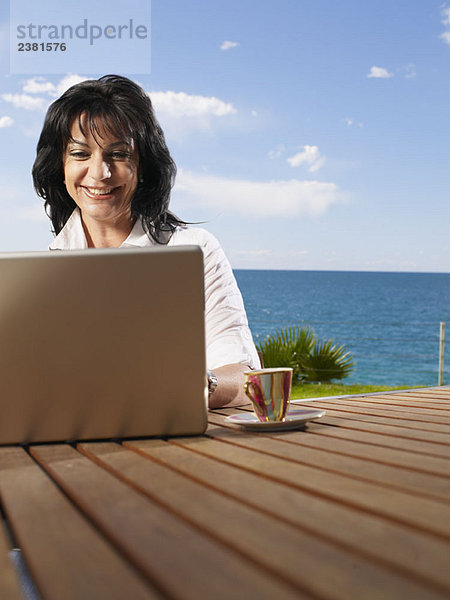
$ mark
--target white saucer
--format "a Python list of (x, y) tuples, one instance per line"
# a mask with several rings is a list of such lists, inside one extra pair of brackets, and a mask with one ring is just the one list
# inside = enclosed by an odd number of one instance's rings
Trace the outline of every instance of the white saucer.
[(327, 412), (324, 410), (298, 409), (291, 409), (286, 416), (285, 421), (279, 421), (261, 422), (254, 413), (247, 412), (226, 417), (225, 421), (239, 425), (249, 430), (255, 430), (274, 431), (294, 429), (298, 428), (310, 420), (322, 417)]

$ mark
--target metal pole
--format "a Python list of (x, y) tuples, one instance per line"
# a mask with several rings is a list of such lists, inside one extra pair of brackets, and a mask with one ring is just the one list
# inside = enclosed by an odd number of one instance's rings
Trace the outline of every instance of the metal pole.
[(444, 385), (443, 377), (444, 371), (444, 358), (445, 336), (445, 322), (440, 322), (440, 340), (439, 363), (439, 368), (438, 385), (440, 386)]

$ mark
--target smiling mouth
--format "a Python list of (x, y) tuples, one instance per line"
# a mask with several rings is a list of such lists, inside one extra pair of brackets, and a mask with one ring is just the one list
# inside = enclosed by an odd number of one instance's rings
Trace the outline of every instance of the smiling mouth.
[(94, 188), (83, 186), (82, 186), (85, 191), (89, 193), (89, 195), (99, 197), (111, 195), (118, 187), (98, 188)]

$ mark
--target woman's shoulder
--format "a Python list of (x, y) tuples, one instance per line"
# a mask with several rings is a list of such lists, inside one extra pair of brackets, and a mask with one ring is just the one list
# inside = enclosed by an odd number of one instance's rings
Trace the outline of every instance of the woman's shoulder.
[(216, 249), (220, 249), (220, 245), (215, 236), (205, 229), (201, 228), (186, 226), (180, 226), (174, 231), (168, 245), (189, 245), (194, 244), (211, 251)]
[(203, 253), (204, 259), (205, 273), (207, 276), (218, 272), (223, 273), (231, 270), (228, 260), (219, 242), (213, 234), (202, 228), (185, 226), (176, 228), (168, 245), (196, 245), (200, 247)]

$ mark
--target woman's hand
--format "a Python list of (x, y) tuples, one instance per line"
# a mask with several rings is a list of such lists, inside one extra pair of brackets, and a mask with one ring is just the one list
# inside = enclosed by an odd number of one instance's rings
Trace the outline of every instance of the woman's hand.
[(245, 405), (251, 402), (245, 393), (243, 387), (245, 379), (243, 373), (250, 370), (248, 366), (241, 364), (229, 364), (212, 370), (218, 381), (217, 387), (209, 399), (209, 409), (220, 408), (233, 407)]

